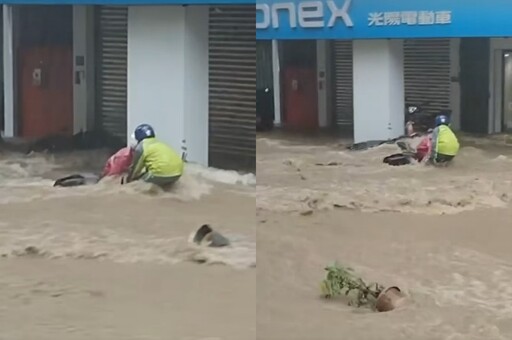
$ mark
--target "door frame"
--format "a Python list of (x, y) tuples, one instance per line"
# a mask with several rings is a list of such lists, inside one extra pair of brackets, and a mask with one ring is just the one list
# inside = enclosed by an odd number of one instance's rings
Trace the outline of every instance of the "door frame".
[[(304, 62), (308, 64), (309, 68), (315, 71), (315, 84), (314, 88), (316, 93), (316, 129), (320, 128), (321, 116), (320, 109), (321, 107), (320, 102), (319, 79), (319, 64), (325, 69), (325, 61), (319, 61), (319, 47), (318, 40), (283, 40), (279, 41), (276, 41), (278, 48), (278, 59), (277, 57), (279, 76), (279, 88), (280, 98), (279, 102), (280, 106), (279, 122), (281, 126), (286, 127), (288, 119), (287, 114), (286, 99), (285, 94), (286, 88), (282, 86), (285, 82), (284, 79), (285, 71), (288, 66), (295, 66), (297, 59), (302, 68)], [(291, 63), (288, 56), (295, 55), (294, 50), (299, 49), (298, 46), (305, 43), (311, 44), (310, 48), (302, 48), (302, 50), (309, 51), (314, 58), (312, 61), (308, 59), (298, 58)], [(326, 56), (322, 53), (321, 57), (326, 58)], [(326, 47), (322, 46), (321, 49)]]
[(512, 58), (512, 46), (509, 48), (505, 48), (493, 49), (492, 54), (491, 54), (493, 63), (491, 73), (493, 77), (493, 82), (491, 91), (493, 108), (490, 110), (491, 114), (491, 121), (493, 125), (491, 133), (512, 132), (512, 127), (507, 128), (505, 120), (505, 105), (504, 101), (505, 81), (504, 72), (505, 64), (504, 59), (507, 57), (504, 55), (509, 54)]
[(499, 48), (491, 50), (491, 66), (490, 73), (491, 77), (490, 92), (492, 96), (490, 103), (491, 107), (489, 111), (490, 115), (489, 133), (502, 133), (505, 129), (504, 121), (503, 102), (504, 81), (503, 72), (503, 57), (505, 49)]
[(490, 73), (491, 77), (490, 92), (491, 96), (490, 105), (489, 133), (493, 133), (512, 132), (512, 127), (507, 129), (505, 124), (504, 91), (505, 80), (504, 75), (504, 58), (506, 53), (512, 53), (512, 46), (508, 48), (495, 48), (491, 49), (491, 62)]
[[(94, 88), (95, 84), (94, 59), (94, 13), (92, 5), (71, 5), (73, 9), (73, 52), (74, 56), (73, 67), (73, 73), (75, 77), (77, 71), (85, 71), (85, 91), (78, 91), (77, 86), (73, 80), (73, 116), (74, 124), (73, 129), (75, 134), (83, 129), (85, 123), (86, 130), (94, 129)], [(17, 53), (18, 47), (19, 21), (19, 9), (21, 5), (7, 5), (2, 5), (3, 27), (3, 63), (4, 67), (3, 80), (4, 86), (3, 90), (4, 96), (4, 102), (0, 105), (4, 105), (4, 137), (16, 137), (20, 135), (21, 121), (21, 116), (18, 110), (19, 90)], [(76, 56), (82, 54), (85, 48), (85, 66), (77, 66)], [(85, 20), (76, 20), (79, 13), (86, 16)], [(86, 32), (77, 29), (86, 26)]]
[(502, 104), (503, 100), (503, 62), (502, 57), (503, 51), (510, 50), (512, 51), (512, 38), (490, 38), (490, 66), (489, 70), (490, 74), (489, 89), (490, 96), (489, 105), (489, 133), (499, 133), (503, 132), (503, 108)]
[(333, 121), (331, 97), (332, 88), (331, 83), (332, 83), (330, 66), (332, 61), (331, 44), (328, 40), (316, 40), (316, 64), (317, 80), (316, 78), (317, 86), (317, 99), (318, 125), (320, 129), (331, 128), (333, 127)]
[(497, 71), (501, 79), (500, 90), (496, 95), (500, 98), (499, 106), (499, 110), (501, 118), (500, 121), (501, 131), (506, 132), (512, 132), (512, 126), (507, 128), (505, 121), (506, 116), (505, 113), (505, 101), (504, 103), (505, 95), (505, 82), (506, 80), (504, 76), (505, 66), (505, 60), (507, 53), (511, 59), (512, 57), (512, 49), (503, 49), (499, 51), (501, 52), (499, 55), (500, 59), (500, 68), (495, 70)]
[[(70, 72), (68, 85), (62, 84), (66, 89), (66, 101), (70, 105), (69, 110), (65, 116), (64, 120), (70, 124), (65, 126), (65, 132), (62, 130), (51, 132), (51, 128), (47, 133), (52, 134), (75, 134), (74, 125), (75, 114), (74, 110), (75, 100), (74, 96), (75, 88), (75, 73), (74, 42), (76, 33), (75, 24), (74, 5), (70, 4), (64, 4), (46, 5), (34, 4), (27, 6), (17, 6), (14, 24), (16, 49), (15, 47), (14, 54), (18, 62), (15, 72), (17, 80), (17, 85), (14, 90), (16, 94), (15, 112), (17, 124), (17, 135), (28, 139), (37, 138), (33, 136), (23, 136), (27, 131), (27, 127), (32, 125), (24, 114), (26, 114), (25, 107), (26, 102), (33, 102), (32, 98), (25, 92), (27, 83), (26, 70), (27, 65), (23, 62), (27, 56), (25, 52), (32, 56), (37, 52), (38, 58), (43, 58), (40, 53), (51, 59), (54, 51), (58, 50), (63, 53), (69, 53), (69, 58), (66, 58), (69, 67), (66, 72)], [(47, 31), (51, 35), (33, 37), (31, 29), (37, 29), (39, 25), (45, 25), (41, 22), (37, 22), (36, 26), (29, 24), (32, 17), (44, 17), (48, 15), (51, 18), (59, 18), (64, 15), (58, 24), (62, 24), (65, 28), (65, 32), (69, 34), (64, 42), (60, 40), (55, 41), (51, 40), (58, 35), (52, 35), (53, 31)], [(52, 105), (60, 101), (51, 96), (45, 98), (40, 104), (44, 105)], [(49, 117), (49, 119), (55, 119), (62, 120), (63, 117)], [(45, 40), (48, 38), (52, 41), (49, 43)], [(66, 52), (60, 48), (65, 46)], [(58, 13), (63, 10), (65, 13)], [(43, 73), (46, 72), (43, 66)], [(29, 38), (29, 42), (24, 40)]]
[(282, 94), (281, 83), (280, 57), (279, 53), (280, 49), (278, 40), (272, 40), (272, 71), (274, 94), (274, 126), (281, 127), (282, 121), (282, 107), (281, 98)]
[(18, 94), (16, 90), (18, 85), (17, 76), (17, 70), (18, 66), (17, 57), (17, 27), (18, 5), (8, 5), (4, 4), (2, 12), (3, 18), (3, 59), (4, 71), (3, 76), (4, 90), (4, 137), (13, 137), (19, 135), (18, 131), (19, 125), (17, 111)]

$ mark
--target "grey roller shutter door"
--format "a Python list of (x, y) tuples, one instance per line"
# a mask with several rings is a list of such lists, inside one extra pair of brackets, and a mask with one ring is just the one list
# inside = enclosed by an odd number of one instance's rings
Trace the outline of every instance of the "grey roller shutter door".
[(451, 65), (450, 56), (450, 39), (410, 39), (404, 41), (404, 69), (405, 93), (406, 103), (420, 105), (425, 112), (434, 113), (450, 109), (450, 87), (451, 89), (450, 74)]
[(209, 162), (212, 167), (255, 171), (255, 132), (256, 110), (256, 52), (255, 29), (255, 5), (245, 6), (211, 6), (209, 17)]
[(335, 122), (336, 126), (342, 129), (352, 129), (353, 125), (353, 52), (352, 41), (348, 40), (335, 40), (332, 47), (333, 59), (333, 66), (334, 96)]
[(125, 6), (99, 6), (96, 13), (97, 27), (97, 64), (97, 120), (101, 128), (113, 136), (126, 140), (127, 133), (127, 54), (128, 34), (127, 30), (128, 18), (128, 8)]

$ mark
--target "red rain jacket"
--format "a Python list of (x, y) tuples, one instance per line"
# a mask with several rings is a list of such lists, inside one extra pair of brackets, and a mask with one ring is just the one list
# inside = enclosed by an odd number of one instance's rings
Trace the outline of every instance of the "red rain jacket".
[(103, 170), (102, 177), (109, 176), (116, 176), (121, 175), (128, 172), (128, 170), (132, 162), (134, 150), (130, 147), (126, 147), (121, 149), (109, 158)]

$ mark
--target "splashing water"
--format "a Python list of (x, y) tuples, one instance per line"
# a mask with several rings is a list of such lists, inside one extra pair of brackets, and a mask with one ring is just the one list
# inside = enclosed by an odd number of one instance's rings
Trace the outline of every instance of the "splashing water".
[[(317, 146), (293, 144), (282, 141), (258, 139), (258, 171), (257, 204), (259, 208), (277, 211), (293, 211), (305, 213), (309, 210), (340, 208), (373, 212), (382, 211), (410, 212), (436, 214), (450, 214), (485, 207), (506, 207), (509, 201), (509, 193), (512, 189), (512, 174), (509, 170), (512, 163), (512, 148), (477, 148), (473, 146), (464, 146), (451, 167), (439, 169), (418, 164), (396, 167), (387, 166), (381, 160), (386, 156), (400, 151), (397, 146), (388, 144), (362, 151), (349, 151), (344, 146), (334, 145)], [(410, 141), (413, 146), (418, 143), (419, 139)]]
[[(206, 168), (187, 163), (184, 175), (171, 190), (165, 191), (158, 187), (141, 181), (120, 185), (120, 178), (105, 178), (97, 184), (70, 188), (52, 187), (56, 178), (66, 175), (101, 169), (108, 156), (105, 152), (78, 152), (58, 155), (34, 154), (30, 155), (10, 154), (0, 154), (0, 208), (10, 212), (18, 210), (18, 215), (12, 213), (13, 218), (5, 218), (0, 233), (0, 255), (7, 257), (31, 256), (55, 259), (83, 259), (106, 260), (122, 263), (163, 263), (172, 264), (201, 257), (208, 263), (220, 263), (237, 268), (249, 268), (255, 265), (255, 239), (246, 235), (254, 223), (253, 218), (234, 212), (228, 217), (223, 212), (223, 202), (241, 200), (247, 205), (254, 207), (254, 201), (248, 188), (255, 183), (254, 175)], [(213, 222), (233, 230), (233, 246), (222, 250), (203, 249), (191, 246), (187, 241), (189, 231), (204, 223)], [(236, 221), (236, 225), (230, 226), (229, 219)]]
[(193, 201), (210, 194), (216, 183), (232, 185), (255, 186), (255, 176), (251, 174), (240, 174), (234, 171), (228, 171), (211, 168), (207, 168), (193, 164), (187, 164), (183, 175), (179, 182), (173, 187), (172, 191), (165, 192), (156, 186), (141, 182), (136, 182), (121, 186), (119, 178), (106, 178), (96, 185), (71, 188), (53, 188), (52, 184), (56, 178), (74, 173), (81, 173), (95, 169), (100, 169), (108, 156), (105, 152), (99, 152), (99, 155), (94, 152), (77, 152), (61, 155), (33, 154), (29, 155), (9, 154), (0, 159), (0, 194), (2, 190), (8, 190), (10, 194), (0, 195), (0, 203), (29, 202), (34, 200), (47, 199), (69, 196), (121, 194), (132, 194), (173, 198), (182, 201)]

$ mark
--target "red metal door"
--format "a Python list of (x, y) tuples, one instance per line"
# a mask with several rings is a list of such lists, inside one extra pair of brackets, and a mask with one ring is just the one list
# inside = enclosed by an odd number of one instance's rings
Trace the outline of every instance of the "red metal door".
[(292, 129), (304, 131), (305, 130), (313, 130), (318, 129), (319, 125), (318, 118), (318, 98), (316, 73), (315, 69), (289, 67), (284, 70), (283, 76), (284, 94), (284, 114), (285, 126)]
[(38, 138), (54, 134), (73, 135), (73, 54), (72, 47), (62, 46), (47, 46), (45, 47), (38, 47), (24, 48), (19, 50), (20, 62), (19, 104), (20, 122), (20, 133), (23, 138)]

